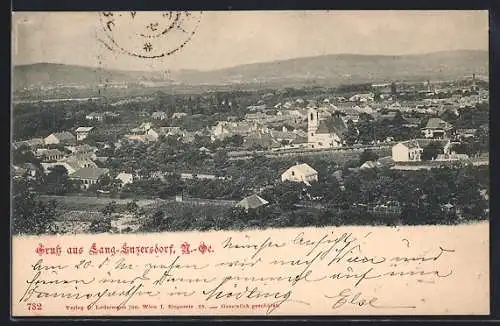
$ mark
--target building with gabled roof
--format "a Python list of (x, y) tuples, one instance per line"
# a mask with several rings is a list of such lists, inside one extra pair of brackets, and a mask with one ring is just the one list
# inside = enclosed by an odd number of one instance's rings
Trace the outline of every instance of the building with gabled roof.
[(83, 189), (88, 189), (91, 185), (96, 184), (101, 177), (108, 174), (109, 170), (105, 168), (98, 168), (86, 167), (80, 169), (69, 175), (70, 180), (75, 180), (80, 182)]
[(44, 149), (42, 150), (38, 150), (35, 155), (36, 156), (42, 161), (44, 162), (48, 162), (57, 161), (62, 159), (66, 156), (65, 153), (64, 153), (57, 149)]
[(422, 160), (421, 156), (425, 147), (429, 145), (432, 142), (436, 142), (443, 147), (444, 153), (445, 154), (449, 153), (451, 142), (446, 139), (414, 139), (412, 140), (404, 141), (397, 144), (392, 147), (392, 159), (396, 162), (417, 162)]
[(72, 133), (67, 131), (62, 131), (64, 132), (55, 132), (44, 138), (44, 141), (46, 145), (55, 144), (72, 145), (76, 143), (76, 138)]
[(371, 161), (367, 161), (363, 163), (359, 168), (361, 170), (367, 170), (377, 168), (377, 164), (375, 162)]
[(451, 124), (439, 118), (430, 118), (427, 123), (425, 127), (421, 129), (423, 134), (425, 138), (436, 138), (438, 139), (449, 138), (454, 128)]
[(243, 199), (235, 205), (238, 207), (244, 208), (246, 211), (259, 208), (260, 207), (267, 205), (269, 202), (261, 197), (255, 194), (252, 195), (247, 197)]
[(127, 184), (129, 184), (133, 183), (133, 179), (134, 179), (132, 174), (130, 173), (120, 172), (115, 178), (116, 180), (120, 180), (122, 185), (123, 186)]
[(284, 172), (281, 176), (282, 181), (302, 182), (309, 186), (313, 182), (318, 182), (318, 172), (306, 163), (301, 163), (303, 164), (298, 164), (291, 167)]
[(76, 140), (79, 141), (86, 139), (90, 133), (91, 133), (94, 128), (95, 127), (79, 127), (75, 130), (76, 136)]

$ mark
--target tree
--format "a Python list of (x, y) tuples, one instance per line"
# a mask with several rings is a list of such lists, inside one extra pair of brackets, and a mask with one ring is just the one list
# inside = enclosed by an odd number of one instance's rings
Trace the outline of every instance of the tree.
[(370, 149), (366, 149), (361, 153), (359, 161), (359, 165), (361, 165), (366, 162), (369, 161), (375, 161), (379, 158), (377, 154)]
[(227, 152), (223, 150), (220, 150), (215, 153), (214, 158), (214, 163), (215, 167), (216, 175), (225, 175), (225, 172), (229, 164), (229, 158)]
[(128, 211), (133, 214), (134, 214), (138, 211), (139, 207), (136, 202), (137, 201), (130, 201), (132, 202), (128, 202), (126, 206), (127, 210)]
[(443, 153), (443, 149), (442, 145), (438, 142), (433, 141), (428, 144), (428, 145), (424, 147), (422, 154), (422, 160), (432, 160), (436, 159), (438, 155)]
[(28, 185), (23, 181), (19, 181), (15, 180), (13, 183), (12, 213), (13, 225), (13, 233), (20, 234), (33, 234), (38, 235), (55, 232), (56, 228), (54, 223), (57, 212), (57, 205), (55, 201), (51, 201), (47, 204), (37, 199), (34, 193), (30, 192)]
[(110, 231), (112, 226), (111, 223), (111, 219), (107, 218), (102, 219), (94, 220), (93, 220), (90, 225), (89, 230), (91, 233), (106, 233)]
[(347, 128), (344, 132), (343, 137), (345, 141), (345, 143), (349, 146), (351, 146), (356, 143), (356, 142), (358, 138), (358, 132), (352, 120), (349, 120), (347, 123)]
[(112, 201), (109, 203), (103, 208), (102, 213), (106, 216), (110, 216), (114, 213), (115, 213), (117, 208), (116, 203), (115, 201)]
[(276, 204), (282, 209), (286, 211), (292, 210), (296, 204), (300, 201), (304, 184), (296, 182), (286, 181), (281, 183), (280, 183), (273, 188), (272, 189), (268, 189), (263, 193), (263, 197), (267, 199), (272, 203)]
[(76, 186), (73, 181), (69, 180), (67, 171), (65, 167), (60, 165), (57, 165), (50, 168), (49, 172), (43, 181), (42, 187), (42, 191), (48, 194), (57, 195), (63, 195), (74, 190)]

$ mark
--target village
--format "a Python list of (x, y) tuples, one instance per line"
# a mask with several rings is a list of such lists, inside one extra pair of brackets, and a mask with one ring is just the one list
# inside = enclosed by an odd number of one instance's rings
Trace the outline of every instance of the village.
[[(252, 215), (267, 206), (278, 205), (283, 198), (276, 198), (277, 188), (294, 183), (299, 193), (289, 208), (330, 207), (333, 201), (325, 191), (332, 191), (317, 185), (333, 177), (340, 192), (346, 192), (346, 174), (375, 170), (389, 170), (407, 174), (439, 168), (474, 167), (488, 166), (488, 121), (489, 115), (488, 84), (473, 75), (464, 81), (442, 82), (370, 84), (363, 92), (347, 91), (340, 95), (324, 90), (305, 96), (277, 96), (278, 92), (251, 94), (248, 105), (244, 106), (235, 96), (220, 96), (215, 106), (223, 113), (218, 119), (180, 108), (164, 109), (149, 97), (120, 99), (102, 109), (81, 112), (65, 111), (65, 119), (74, 123), (66, 128), (60, 126), (27, 139), (13, 139), (12, 178), (28, 182), (31, 190), (49, 198), (97, 198), (105, 201), (110, 216), (118, 214), (110, 206), (121, 202), (130, 208), (143, 201), (146, 208), (169, 201), (179, 204), (232, 206)], [(353, 202), (348, 206), (359, 205), (387, 213), (401, 214), (401, 202), (383, 197)], [(452, 208), (455, 212), (459, 205), (449, 200), (439, 203), (441, 213)], [(487, 198), (486, 184), (479, 188), (482, 198)], [(117, 229), (135, 229), (128, 224)], [(66, 209), (65, 213), (87, 209)], [(102, 211), (94, 211), (94, 216), (102, 216)], [(128, 110), (132, 102), (138, 109)]]

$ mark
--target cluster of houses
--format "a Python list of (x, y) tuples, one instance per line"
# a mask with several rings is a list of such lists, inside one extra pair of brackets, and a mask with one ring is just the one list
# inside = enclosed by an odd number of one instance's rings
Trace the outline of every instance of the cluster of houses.
[[(159, 110), (147, 114), (148, 121), (133, 128), (119, 141), (113, 145), (118, 148), (124, 142), (150, 143), (160, 141), (162, 136), (174, 136), (186, 143), (192, 142), (196, 136), (209, 136), (212, 141), (221, 140), (237, 135), (243, 138), (242, 149), (278, 149), (307, 148), (312, 149), (339, 148), (344, 145), (344, 135), (350, 122), (358, 123), (362, 114), (367, 114), (376, 119), (393, 119), (398, 112), (419, 112), (433, 115), (421, 129), (422, 137), (397, 143), (392, 148), (392, 162), (421, 162), (424, 148), (432, 141), (440, 142), (444, 150), (436, 159), (440, 161), (459, 160), (467, 159), (467, 155), (455, 153), (453, 149), (457, 141), (456, 136), (463, 138), (474, 137), (475, 130), (458, 130), (439, 116), (444, 113), (458, 114), (455, 108), (467, 105), (473, 105), (488, 100), (487, 91), (479, 90), (474, 83), (475, 93), (467, 97), (460, 96), (441, 99), (434, 96), (441, 91), (435, 89), (429, 83), (423, 90), (425, 98), (417, 103), (400, 103), (393, 99), (394, 91), (392, 84), (378, 84), (371, 87), (378, 93), (360, 93), (347, 97), (334, 97), (316, 101), (297, 99), (270, 105), (261, 100), (255, 105), (249, 106), (245, 118), (228, 117), (211, 128), (189, 132), (179, 127), (167, 126), (169, 120), (182, 119), (188, 115), (182, 111), (171, 114)], [(79, 181), (84, 189), (96, 183), (104, 175), (109, 175), (109, 170), (101, 168), (96, 162), (101, 159), (96, 156), (97, 148), (85, 143), (86, 139), (95, 131), (95, 126), (80, 126), (72, 131), (55, 132), (43, 138), (35, 138), (13, 143), (14, 147), (24, 147), (33, 152), (40, 161), (45, 173), (56, 165), (63, 166), (71, 179)], [(314, 179), (315, 174), (310, 166), (301, 165), (289, 169), (283, 174), (282, 179), (299, 181), (307, 183)], [(119, 113), (109, 112), (92, 112), (85, 116), (88, 121), (101, 121), (108, 117), (118, 117)], [(410, 115), (402, 116), (407, 127), (421, 127), (423, 121)], [(124, 184), (133, 182), (132, 174), (121, 172), (116, 177)], [(33, 166), (14, 167), (17, 175), (27, 171), (31, 175)], [(366, 162), (362, 168), (370, 168), (380, 165), (380, 162)], [(382, 103), (376, 97), (383, 99)]]
[[(37, 173), (41, 173), (48, 174), (54, 167), (58, 166), (65, 169), (70, 180), (76, 181), (80, 184), (82, 189), (87, 189), (92, 185), (96, 184), (102, 177), (109, 174), (109, 169), (101, 168), (96, 164), (97, 158), (96, 153), (98, 149), (83, 142), (95, 128), (91, 127), (79, 127), (74, 130), (74, 133), (67, 131), (52, 133), (44, 138), (36, 138), (13, 143), (13, 148), (22, 149), (32, 152), (35, 157), (40, 161), (41, 169), (31, 163), (27, 163), (22, 166), (13, 166), (14, 177), (28, 176), (30, 178), (35, 178)], [(120, 180), (122, 185), (132, 182), (132, 175), (127, 173), (119, 173), (115, 178)]]
[[(299, 183), (309, 187), (314, 183), (318, 182), (318, 171), (306, 163), (298, 163), (286, 169), (281, 175), (281, 182), (290, 182)], [(348, 169), (351, 170), (366, 170), (378, 168), (391, 168), (395, 163), (391, 157), (385, 157), (372, 161), (366, 161), (358, 167)], [(248, 211), (254, 209), (267, 205), (269, 202), (256, 194), (250, 196), (243, 199), (235, 205)], [(338, 182), (340, 190), (345, 190), (343, 177), (341, 169), (333, 173), (333, 175)]]
[(392, 157), (395, 162), (419, 162), (424, 161), (422, 154), (424, 150), (431, 142), (439, 145), (442, 150), (434, 160), (437, 161), (463, 161), (469, 159), (469, 155), (462, 153), (457, 153), (455, 150), (457, 146), (461, 144), (461, 141), (474, 136), (476, 129), (460, 129), (456, 130), (451, 124), (439, 118), (430, 118), (425, 126), (422, 130), (423, 138), (419, 139), (412, 139), (400, 142), (396, 144), (392, 147)]

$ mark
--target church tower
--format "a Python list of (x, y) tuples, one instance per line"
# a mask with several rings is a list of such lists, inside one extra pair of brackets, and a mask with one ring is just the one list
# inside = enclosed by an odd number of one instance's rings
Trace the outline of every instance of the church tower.
[(318, 128), (319, 124), (319, 113), (317, 109), (311, 108), (308, 111), (308, 136), (314, 136), (310, 134), (312, 133), (314, 134)]
[(472, 82), (471, 90), (473, 91), (477, 91), (478, 89), (478, 85), (477, 87), (475, 73), (473, 73)]

